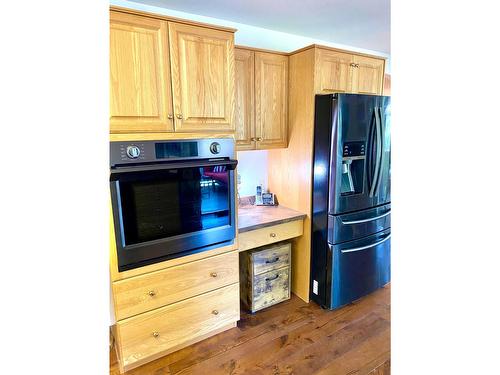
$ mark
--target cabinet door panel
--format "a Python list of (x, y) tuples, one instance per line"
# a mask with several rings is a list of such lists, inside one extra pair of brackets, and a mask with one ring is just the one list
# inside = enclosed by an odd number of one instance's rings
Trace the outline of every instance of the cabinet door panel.
[(234, 112), (234, 44), (232, 33), (199, 27), (169, 22), (172, 80), (176, 131), (234, 130), (233, 116)]
[(267, 149), (272, 148), (287, 147), (287, 140), (288, 136), (287, 132), (288, 84), (288, 58), (287, 56), (256, 52), (255, 57), (255, 103), (256, 109), (255, 118), (255, 122), (257, 142), (257, 148)]
[(353, 80), (353, 92), (361, 94), (366, 94), (381, 95), (383, 88), (384, 66), (384, 60), (362, 56), (355, 55), (354, 59), (357, 66), (354, 71)]
[(351, 92), (352, 76), (353, 67), (351, 65), (353, 62), (353, 55), (327, 50), (317, 49), (317, 65), (319, 70), (317, 73), (319, 84), (318, 93), (330, 93), (334, 92), (343, 93), (347, 93)]
[(167, 23), (162, 21), (111, 11), (110, 19), (110, 132), (130, 132), (173, 131), (173, 121), (167, 117), (172, 111), (172, 104), (168, 57), (167, 38), (168, 38)]
[(235, 137), (237, 150), (248, 150), (255, 149), (255, 141), (252, 141), (255, 137), (254, 110), (254, 51), (235, 48), (235, 117)]

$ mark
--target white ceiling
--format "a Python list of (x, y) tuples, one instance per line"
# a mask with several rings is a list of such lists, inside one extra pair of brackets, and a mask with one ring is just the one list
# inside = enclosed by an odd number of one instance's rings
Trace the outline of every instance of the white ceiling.
[(390, 54), (390, 0), (131, 0), (134, 2), (205, 16), (227, 20), (269, 29), (366, 49)]

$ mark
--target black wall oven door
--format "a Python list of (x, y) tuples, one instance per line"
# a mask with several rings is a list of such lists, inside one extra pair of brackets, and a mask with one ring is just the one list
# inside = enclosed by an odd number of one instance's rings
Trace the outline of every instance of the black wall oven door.
[(177, 162), (118, 167), (111, 170), (110, 183), (118, 258), (118, 269), (122, 271), (206, 250), (233, 241), (235, 234), (234, 168), (238, 162), (232, 160), (194, 160), (196, 161)]

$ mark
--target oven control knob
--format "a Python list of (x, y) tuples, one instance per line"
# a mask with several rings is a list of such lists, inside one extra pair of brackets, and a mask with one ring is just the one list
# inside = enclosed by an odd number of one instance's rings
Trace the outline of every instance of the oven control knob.
[(126, 150), (127, 156), (132, 159), (138, 158), (140, 155), (140, 148), (134, 145), (130, 145), (132, 146), (128, 146)]
[(219, 154), (221, 150), (221, 145), (217, 142), (213, 142), (212, 144), (211, 142), (210, 149), (211, 153), (215, 154)]

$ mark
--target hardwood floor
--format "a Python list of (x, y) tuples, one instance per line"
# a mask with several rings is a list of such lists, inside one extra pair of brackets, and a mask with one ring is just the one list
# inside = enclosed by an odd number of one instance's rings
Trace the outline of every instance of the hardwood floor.
[[(252, 315), (243, 312), (237, 327), (127, 372), (126, 375), (134, 375), (201, 374), (205, 375), (228, 374), (234, 375), (241, 374), (349, 375), (390, 375), (390, 285), (356, 302), (335, 311), (324, 310), (314, 303), (305, 303), (293, 294), (292, 299)], [(110, 375), (118, 375), (119, 371), (114, 351), (110, 355)]]

